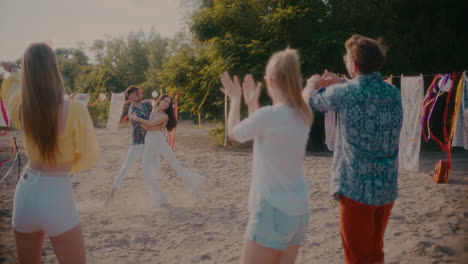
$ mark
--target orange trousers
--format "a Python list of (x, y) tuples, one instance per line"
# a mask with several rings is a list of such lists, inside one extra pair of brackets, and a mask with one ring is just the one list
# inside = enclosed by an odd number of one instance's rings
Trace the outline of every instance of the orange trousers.
[(340, 208), (340, 230), (344, 252), (345, 264), (361, 264), (384, 263), (383, 241), (384, 235), (394, 202), (389, 203), (381, 206), (375, 206), (363, 204), (341, 195)]

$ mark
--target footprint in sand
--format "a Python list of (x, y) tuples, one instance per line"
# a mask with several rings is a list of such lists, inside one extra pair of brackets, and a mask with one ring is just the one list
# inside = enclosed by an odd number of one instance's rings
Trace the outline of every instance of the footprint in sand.
[(204, 261), (207, 260), (211, 260), (211, 258), (210, 254), (203, 254), (200, 258), (200, 260)]
[(427, 254), (426, 250), (434, 245), (430, 242), (426, 241), (420, 241), (416, 246), (417, 250), (421, 255), (425, 255)]
[(241, 257), (233, 257), (229, 259), (226, 261), (229, 263), (238, 263), (240, 258)]
[(398, 221), (405, 221), (406, 217), (401, 215), (392, 215), (390, 218), (390, 219)]
[(329, 208), (321, 207), (313, 209), (311, 211), (312, 215), (313, 214), (327, 211)]
[(442, 253), (443, 255), (450, 256), (455, 256), (456, 254), (456, 252), (452, 249), (448, 247), (438, 245), (434, 248), (434, 252), (437, 253)]
[(157, 243), (157, 240), (150, 236), (146, 234), (142, 234), (144, 235), (137, 235), (135, 239), (133, 241), (134, 243), (139, 244), (147, 245), (148, 244), (153, 244)]

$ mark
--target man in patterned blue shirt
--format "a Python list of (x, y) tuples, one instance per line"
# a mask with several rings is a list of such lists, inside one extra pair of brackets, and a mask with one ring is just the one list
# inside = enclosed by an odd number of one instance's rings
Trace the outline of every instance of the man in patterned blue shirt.
[(385, 50), (378, 41), (355, 34), (345, 42), (346, 53), (344, 58), (347, 70), (353, 79), (347, 82), (326, 71), (322, 76), (314, 75), (309, 79), (303, 95), (313, 109), (320, 111), (334, 111), (338, 113), (338, 123), (332, 172), (331, 193), (340, 202), (340, 228), (346, 263), (384, 263), (383, 242), (384, 234), (393, 205), (398, 193), (397, 181), (398, 175), (398, 145), (403, 116), (400, 93), (397, 88), (383, 81), (379, 71), (385, 60)]

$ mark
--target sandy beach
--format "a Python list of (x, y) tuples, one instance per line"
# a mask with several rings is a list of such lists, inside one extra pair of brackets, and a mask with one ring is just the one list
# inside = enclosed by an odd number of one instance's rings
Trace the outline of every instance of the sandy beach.
[[(72, 177), (77, 205), (81, 218), (89, 263), (117, 264), (126, 263), (239, 263), (243, 241), (243, 234), (248, 218), (247, 206), (252, 156), (250, 149), (228, 148), (217, 147), (208, 135), (209, 125), (201, 128), (191, 123), (182, 123), (177, 130), (175, 151), (182, 165), (192, 171), (208, 177), (206, 183), (201, 192), (202, 201), (196, 202), (185, 188), (182, 182), (167, 164), (163, 165), (160, 183), (172, 207), (167, 210), (156, 210), (151, 203), (151, 193), (143, 177), (141, 166), (131, 168), (115, 198), (108, 207), (103, 207), (104, 201), (119, 170), (130, 142), (130, 127), (125, 127), (114, 133), (104, 129), (95, 129), (102, 152), (100, 160), (96, 167)], [(453, 149), (453, 167), (449, 184), (435, 184), (431, 176), (436, 162), (444, 157), (443, 152), (422, 152), (421, 157), (421, 170), (416, 173), (401, 171), (399, 178), (400, 196), (396, 201), (385, 236), (386, 263), (468, 263), (468, 151)], [(305, 158), (306, 177), (310, 185), (310, 210), (311, 214), (307, 239), (300, 251), (297, 263), (343, 263), (341, 243), (338, 225), (338, 206), (329, 196), (329, 172), (332, 161), (332, 153), (311, 153)], [(13, 197), (17, 176), (17, 167), (0, 186), (0, 263), (15, 263), (15, 248), (11, 222)], [(23, 153), (21, 135), (13, 130), (8, 136), (0, 137), (0, 161), (7, 157), (12, 136), (17, 136)], [(43, 263), (57, 263), (50, 243), (47, 239), (44, 244)], [(10, 166), (11, 161), (0, 168), (0, 175), (4, 175)]]

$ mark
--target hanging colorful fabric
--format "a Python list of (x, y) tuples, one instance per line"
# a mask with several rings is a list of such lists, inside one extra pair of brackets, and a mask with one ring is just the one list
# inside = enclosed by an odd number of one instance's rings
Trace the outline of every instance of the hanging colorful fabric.
[[(452, 77), (452, 82), (447, 95), (446, 98), (443, 121), (443, 138), (441, 139), (437, 138), (434, 134), (432, 137), (441, 147), (443, 151), (446, 151), (448, 155), (449, 160), (450, 158), (451, 136), (449, 132), (448, 134), (448, 130), (450, 130), (453, 125), (452, 120), (453, 122), (453, 117), (448, 120), (448, 115), (449, 109), (451, 96), (454, 90), (453, 88), (453, 84), (456, 77), (456, 73), (453, 73), (451, 77)], [(450, 169), (450, 162), (448, 159), (448, 165), (448, 169)], [(449, 122), (449, 129), (447, 129), (447, 122)]]
[(0, 123), (0, 126), (4, 126), (5, 128), (5, 132), (4, 130), (1, 134), (0, 132), (0, 136), (3, 136), (7, 134), (9, 130), (9, 120), (7, 112), (2, 99), (0, 97), (0, 109), (2, 116), (2, 123)]
[(466, 75), (462, 74), (457, 87), (457, 91), (455, 97), (455, 106), (453, 116), (456, 119), (453, 121), (454, 125), (452, 127), (451, 135), (453, 139), (452, 142), (452, 147), (458, 146), (459, 147), (465, 147), (465, 143), (464, 140), (465, 136), (464, 125), (464, 101), (463, 103), (464, 97), (464, 91), (463, 87), (465, 80), (464, 76)]
[(12, 144), (8, 158), (4, 160), (0, 161), (0, 167), (5, 163), (9, 161), (10, 161), (14, 154), (15, 150), (15, 145), (13, 140)]
[[(454, 119), (453, 116), (448, 120), (449, 104), (453, 91), (454, 91), (453, 86), (456, 75), (454, 72), (451, 76), (447, 74), (448, 75), (443, 76), (442, 80), (438, 85), (434, 85), (436, 80), (433, 81), (424, 101), (424, 114), (422, 120), (421, 119), (423, 125), (427, 122), (427, 136), (425, 133), (424, 125), (422, 130), (425, 140), (427, 141), (431, 138), (438, 143), (441, 148), (446, 154), (446, 161), (439, 162), (436, 166), (434, 174), (434, 179), (437, 183), (442, 176), (447, 184), (451, 167), (451, 131)], [(430, 118), (438, 98), (446, 92), (446, 97), (444, 111), (442, 131), (443, 133), (442, 139), (439, 139), (435, 134), (431, 133), (430, 124)], [(439, 175), (439, 174), (446, 172), (446, 175)], [(431, 99), (431, 94), (433, 95)]]
[(463, 119), (464, 133), (464, 147), (467, 151), (468, 149), (468, 82), (467, 73), (465, 72), (463, 73), (464, 77), (464, 80), (462, 90), (463, 88), (463, 104), (462, 102), (463, 107), (462, 111), (463, 111)]
[[(440, 74), (437, 74), (434, 78), (426, 93), (426, 95), (423, 101), (421, 112), (422, 112), (421, 123), (422, 134), (426, 142), (429, 140), (430, 136), (430, 126), (429, 122), (430, 116), (432, 112), (438, 97), (440, 93), (440, 90), (437, 90), (437, 81), (440, 77)], [(427, 133), (425, 129), (425, 128), (427, 125)]]
[[(174, 149), (175, 139), (176, 128), (174, 128), (168, 135), (167, 141), (171, 149)], [(177, 92), (174, 98), (173, 103), (173, 108), (175, 119), (178, 120), (178, 98), (180, 94), (181, 93)]]

